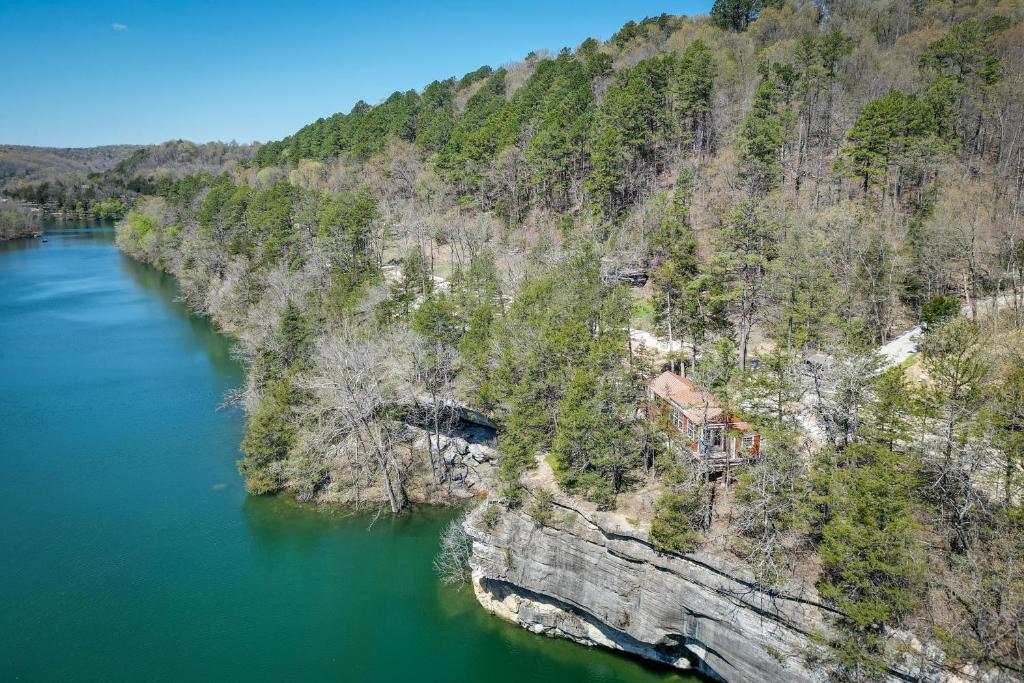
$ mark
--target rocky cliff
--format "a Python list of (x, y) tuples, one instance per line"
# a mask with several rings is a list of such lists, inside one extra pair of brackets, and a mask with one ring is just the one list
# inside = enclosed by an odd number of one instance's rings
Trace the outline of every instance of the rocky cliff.
[[(557, 496), (551, 516), (543, 525), (522, 511), (509, 510), (493, 502), (479, 506), (466, 517), (465, 529), (474, 542), (470, 562), (476, 597), (486, 609), (533, 632), (624, 651), (678, 668), (699, 670), (713, 679), (737, 683), (784, 681), (788, 683), (820, 682), (829, 680), (818, 637), (828, 635), (831, 610), (819, 602), (813, 586), (792, 585), (774, 595), (757, 590), (748, 572), (725, 556), (701, 552), (680, 556), (657, 553), (648, 541), (645, 527), (622, 513), (600, 512), (575, 500)], [(892, 683), (918, 681), (937, 683), (1020, 683), (1020, 674), (1004, 669), (946, 662), (943, 651), (905, 631), (889, 632), (892, 660), (899, 663), (885, 678)]]
[(789, 595), (768, 595), (756, 590), (742, 572), (719, 559), (699, 552), (683, 557), (658, 554), (641, 534), (614, 514), (580, 510), (563, 501), (556, 505), (554, 520), (544, 527), (524, 513), (499, 509), (496, 517), (482, 506), (467, 518), (466, 527), (473, 540), (472, 568), (475, 592), (485, 608), (536, 633), (560, 636), (585, 644), (619, 649), (680, 668), (695, 668), (714, 678), (734, 683), (762, 681), (820, 681), (825, 677), (807, 663), (816, 651), (811, 635), (824, 629), (825, 608), (810, 599)]

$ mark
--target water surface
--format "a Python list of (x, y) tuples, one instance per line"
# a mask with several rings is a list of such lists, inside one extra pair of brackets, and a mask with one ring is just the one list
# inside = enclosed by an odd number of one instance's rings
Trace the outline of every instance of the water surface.
[(642, 682), (691, 680), (614, 654), (537, 636), (483, 613), (467, 589), (459, 591), (440, 585), (430, 567), (440, 531), (454, 513), (421, 509), (400, 518), (355, 516), (298, 506), (283, 498), (248, 498), (234, 465), (244, 420), (238, 409), (218, 410), (226, 392), (242, 382), (242, 370), (232, 358), (229, 341), (179, 304), (170, 278), (117, 253), (110, 227), (67, 226), (48, 230), (48, 243), (27, 239), (0, 246), (0, 679), (31, 681), (331, 680), (336, 681)]

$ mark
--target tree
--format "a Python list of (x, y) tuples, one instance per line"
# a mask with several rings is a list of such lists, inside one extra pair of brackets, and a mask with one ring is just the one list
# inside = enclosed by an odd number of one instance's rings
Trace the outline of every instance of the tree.
[(944, 105), (950, 105), (943, 130), (949, 135), (959, 128), (965, 148), (973, 155), (982, 152), (985, 144), (985, 125), (998, 115), (990, 105), (994, 88), (1004, 77), (1005, 64), (993, 48), (994, 35), (1010, 26), (1010, 21), (1002, 17), (993, 17), (985, 21), (970, 18), (956, 24), (943, 36), (930, 44), (920, 58), (921, 66), (935, 74), (933, 91), (941, 91), (945, 96), (939, 100)]
[(659, 498), (656, 504), (650, 531), (650, 539), (658, 551), (684, 555), (697, 549), (702, 539), (701, 531), (703, 511), (706, 506), (702, 499), (710, 497), (710, 493), (701, 488), (701, 484), (696, 484), (691, 487), (663, 493)]
[(922, 555), (915, 533), (914, 506), (908, 494), (913, 487), (914, 471), (910, 463), (882, 446), (855, 444), (845, 451), (844, 462), (834, 474), (835, 485), (829, 493), (830, 509), (818, 549), (822, 562), (823, 574), (819, 586), (820, 595), (838, 610), (839, 632), (831, 644), (841, 674), (849, 680), (866, 680), (885, 670), (885, 627), (895, 625), (918, 605), (922, 590)]
[(930, 480), (929, 497), (934, 500), (950, 534), (949, 540), (954, 550), (963, 551), (972, 545), (976, 537), (976, 525), (979, 508), (984, 502), (984, 494), (979, 490), (977, 480), (991, 455), (977, 420), (984, 398), (984, 385), (992, 370), (989, 360), (980, 351), (981, 336), (973, 323), (963, 318), (956, 318), (928, 333), (922, 346), (923, 365), (932, 383), (924, 395), (926, 416), (935, 421), (934, 439), (925, 446), (925, 473)]
[(637, 464), (638, 444), (627, 421), (630, 405), (616, 390), (616, 378), (612, 377), (600, 382), (589, 368), (580, 368), (573, 376), (559, 405), (555, 423), (556, 429), (551, 449), (561, 484), (570, 490), (579, 490), (588, 498), (610, 508), (614, 502), (614, 496), (622, 488), (624, 474)]
[(750, 466), (743, 469), (738, 475), (734, 499), (735, 524), (739, 534), (734, 540), (733, 548), (753, 569), (755, 578), (762, 591), (782, 586), (795, 570), (794, 551), (786, 537), (799, 523), (798, 505), (801, 499), (800, 482), (805, 454), (801, 452), (800, 437), (796, 431), (781, 429), (762, 431), (761, 437), (764, 444), (756, 461)]
[(894, 192), (897, 197), (902, 191), (902, 172), (907, 164), (907, 157), (914, 149), (922, 146), (936, 131), (936, 122), (934, 112), (923, 99), (914, 95), (907, 95), (899, 91), (894, 91), (880, 99), (873, 100), (864, 106), (848, 134), (849, 146), (844, 149), (850, 163), (850, 174), (861, 178), (862, 190), (866, 194), (873, 185), (883, 185), (883, 198), (890, 182), (890, 168), (896, 166), (895, 187)]
[(804, 392), (803, 382), (797, 371), (797, 359), (784, 351), (777, 349), (772, 352), (761, 356), (761, 366), (756, 370), (749, 371), (746, 375), (741, 390), (744, 410), (760, 425), (778, 431), (793, 430), (797, 429), (796, 420), (797, 405)]
[(372, 339), (364, 338), (352, 329), (344, 328), (334, 335), (324, 338), (317, 344), (312, 372), (302, 377), (303, 386), (316, 400), (310, 404), (307, 419), (313, 431), (309, 438), (319, 451), (349, 465), (366, 485), (379, 482), (393, 514), (400, 512), (405, 504), (404, 484), (406, 469), (398, 454), (398, 448), (403, 432), (397, 408), (402, 395), (400, 388), (409, 375), (408, 368), (404, 366), (406, 339), (396, 334), (384, 334)]
[(765, 0), (715, 0), (710, 13), (712, 22), (716, 26), (724, 30), (743, 31), (756, 19), (758, 15), (768, 4)]
[(674, 113), (682, 134), (679, 140), (680, 146), (687, 145), (698, 154), (702, 154), (711, 148), (714, 137), (713, 117), (714, 83), (717, 73), (717, 67), (710, 49), (702, 40), (696, 40), (685, 50), (676, 67), (671, 91)]
[(671, 60), (662, 56), (641, 61), (632, 68), (617, 74), (600, 106), (590, 142), (591, 173), (584, 185), (593, 203), (605, 217), (617, 218), (625, 206), (639, 197), (648, 182), (664, 163), (664, 150), (672, 125), (667, 98)]
[(247, 490), (254, 495), (273, 493), (284, 485), (281, 466), (295, 442), (298, 430), (294, 418), (294, 406), (297, 397), (288, 377), (270, 382), (265, 388), (258, 407), (251, 417), (241, 447), (244, 457), (238, 461), (238, 469), (246, 481)]
[(1000, 377), (992, 392), (989, 402), (992, 422), (995, 429), (995, 442), (999, 449), (1002, 457), (1004, 503), (1008, 508), (1020, 494), (1020, 471), (1024, 461), (1024, 357), (1014, 352), (1000, 369)]
[(766, 302), (766, 286), (770, 263), (777, 255), (778, 235), (779, 227), (761, 204), (753, 200), (743, 200), (735, 205), (726, 215), (716, 237), (718, 252), (712, 262), (710, 270), (726, 284), (724, 297), (738, 322), (738, 357), (741, 371), (746, 369), (748, 347), (751, 331)]
[(961, 306), (959, 299), (950, 296), (942, 295), (938, 295), (933, 297), (921, 307), (921, 318), (922, 326), (927, 328), (939, 325), (949, 318), (960, 314)]
[(694, 304), (686, 301), (692, 280), (698, 274), (697, 240), (689, 220), (689, 205), (692, 194), (692, 172), (685, 168), (680, 174), (667, 214), (651, 239), (650, 272), (654, 290), (654, 300), (657, 321), (666, 325), (670, 341), (673, 337), (673, 330), (679, 335), (687, 323), (689, 310)]
[(769, 74), (766, 66), (762, 65), (762, 79), (755, 93), (752, 105), (742, 124), (739, 137), (741, 164), (740, 176), (748, 183), (749, 197), (763, 196), (776, 187), (781, 179), (781, 167), (780, 154), (785, 140), (787, 120), (780, 109), (783, 94), (775, 80)]
[(451, 408), (456, 402), (453, 384), (456, 376), (458, 356), (456, 350), (441, 338), (429, 337), (423, 338), (414, 338), (410, 340), (408, 352), (412, 363), (412, 386), (418, 393), (415, 399), (414, 411), (419, 421), (427, 427), (428, 457), (434, 483), (439, 484), (442, 480), (440, 473), (447, 470), (446, 464), (441, 456), (441, 433), (452, 428), (457, 420)]

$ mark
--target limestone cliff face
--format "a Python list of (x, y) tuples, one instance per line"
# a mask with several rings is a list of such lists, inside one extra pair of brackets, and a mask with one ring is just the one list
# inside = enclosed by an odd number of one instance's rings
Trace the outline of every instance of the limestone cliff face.
[(502, 510), (490, 528), (484, 525), (484, 505), (470, 514), (465, 525), (474, 542), (471, 563), (477, 597), (486, 608), (537, 633), (561, 636), (583, 643), (627, 651), (680, 668), (695, 668), (729, 683), (772, 681), (808, 682), (826, 679), (805, 661), (816, 650), (809, 636), (824, 629), (825, 609), (812, 601), (790, 596), (770, 596), (758, 591), (735, 569), (724, 567), (722, 561), (699, 553), (684, 557), (660, 555), (640, 535), (616, 523), (615, 517), (559, 505), (552, 525), (544, 527), (522, 512)]

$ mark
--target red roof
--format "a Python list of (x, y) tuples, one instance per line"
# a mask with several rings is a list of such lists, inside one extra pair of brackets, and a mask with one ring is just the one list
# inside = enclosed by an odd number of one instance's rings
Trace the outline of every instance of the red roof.
[[(649, 383), (649, 387), (654, 394), (680, 408), (687, 418), (697, 423), (703, 423), (706, 403), (707, 415), (709, 421), (722, 416), (724, 411), (720, 403), (709, 393), (701, 390), (689, 379), (666, 370), (660, 375), (652, 379)], [(730, 427), (742, 431), (751, 431), (752, 427), (748, 423), (740, 421), (730, 421)]]
[(684, 408), (704, 406), (706, 402), (709, 407), (721, 408), (719, 404), (712, 394), (700, 390), (688, 379), (670, 371), (666, 371), (650, 381), (649, 385), (653, 393), (668, 401), (672, 402)]

